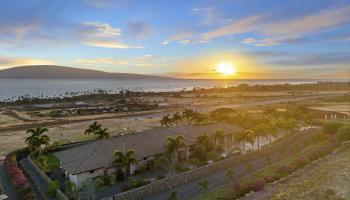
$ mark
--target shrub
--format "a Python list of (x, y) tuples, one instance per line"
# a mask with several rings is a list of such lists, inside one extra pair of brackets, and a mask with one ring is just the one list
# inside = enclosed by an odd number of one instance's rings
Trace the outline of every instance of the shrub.
[(164, 177), (166, 176), (159, 174), (161, 175), (157, 175), (156, 179), (159, 180), (166, 178)]
[(9, 154), (5, 157), (4, 164), (4, 165), (6, 172), (8, 175), (13, 185), (18, 193), (21, 194), (22, 197), (26, 195), (31, 192), (30, 185), (29, 187), (28, 181), (21, 169), (19, 168), (15, 154)]
[(51, 197), (56, 197), (56, 190), (60, 187), (60, 183), (57, 181), (51, 181), (48, 186), (48, 195)]
[(302, 156), (298, 158), (293, 162), (293, 164), (296, 168), (300, 168), (303, 167), (308, 164), (309, 160), (305, 157)]
[(265, 187), (266, 183), (264, 180), (257, 180), (257, 181), (250, 183), (247, 184), (243, 186), (247, 191), (253, 191), (255, 192), (260, 191)]
[(324, 122), (322, 129), (323, 133), (330, 135), (334, 135), (338, 130), (340, 128), (344, 125), (343, 123), (335, 122), (326, 122), (325, 124)]
[(350, 140), (350, 125), (346, 125), (348, 126), (344, 126), (338, 129), (336, 135), (337, 139), (342, 142), (343, 141), (345, 141)]
[(294, 171), (293, 167), (286, 165), (282, 165), (284, 166), (280, 166), (277, 171), (279, 172), (277, 173), (283, 177), (284, 176), (286, 176), (290, 174)]

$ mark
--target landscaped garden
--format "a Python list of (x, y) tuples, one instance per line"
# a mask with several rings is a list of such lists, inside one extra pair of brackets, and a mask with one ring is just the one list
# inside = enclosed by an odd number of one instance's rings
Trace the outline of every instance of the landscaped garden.
[[(234, 151), (228, 152), (229, 146), (224, 142), (226, 133), (219, 128), (213, 133), (204, 133), (197, 137), (193, 144), (187, 146), (181, 133), (176, 136), (166, 138), (164, 152), (158, 159), (150, 160), (143, 166), (139, 166), (134, 176), (130, 176), (130, 165), (139, 163), (136, 158), (137, 152), (131, 149), (124, 151), (115, 149), (111, 167), (115, 168), (114, 173), (105, 173), (86, 181), (79, 188), (67, 179), (55, 179), (54, 172), (59, 171), (60, 160), (51, 153), (61, 149), (60, 145), (50, 144), (50, 138), (44, 133), (49, 131), (45, 128), (28, 129), (27, 147), (24, 151), (10, 154), (6, 157), (5, 166), (15, 186), (25, 199), (29, 199), (33, 196), (26, 177), (16, 162), (29, 155), (36, 165), (52, 179), (48, 186), (48, 195), (54, 198), (59, 187), (70, 199), (78, 199), (82, 197), (90, 198), (107, 191), (118, 193), (146, 185), (153, 181), (161, 179), (237, 155)], [(289, 106), (286, 111), (282, 112), (272, 108), (266, 108), (259, 114), (253, 114), (246, 112), (241, 112), (228, 108), (221, 108), (208, 113), (201, 113), (188, 109), (183, 112), (164, 116), (161, 121), (161, 126), (166, 127), (190, 124), (197, 126), (201, 126), (206, 124), (222, 122), (240, 127), (241, 131), (235, 133), (232, 143), (240, 144), (239, 153), (244, 154), (262, 148), (262, 141), (268, 141), (265, 145), (270, 144), (280, 137), (289, 135), (301, 127), (306, 127), (315, 122), (314, 117), (304, 106)], [(260, 191), (268, 184), (288, 175), (300, 168), (332, 151), (342, 141), (349, 139), (349, 126), (339, 123), (332, 122), (324, 124), (323, 131), (312, 138), (297, 145), (281, 149), (280, 158), (276, 161), (270, 158), (266, 157), (266, 167), (254, 173), (253, 166), (247, 166), (246, 170), (252, 174), (237, 181), (235, 177), (235, 171), (227, 170), (228, 185), (208, 194), (208, 183), (204, 181), (199, 184), (200, 190), (206, 193), (201, 199), (213, 199), (217, 198), (226, 199), (238, 198), (251, 191)], [(100, 140), (108, 139), (110, 135), (108, 129), (102, 127), (99, 123), (95, 122), (88, 127), (85, 134)], [(187, 148), (190, 149), (189, 159), (182, 160), (180, 152)], [(176, 191), (171, 195), (176, 197)], [(253, 147), (257, 143), (257, 147)]]
[(263, 190), (267, 184), (277, 181), (291, 174), (297, 170), (307, 165), (313, 161), (325, 156), (332, 152), (336, 148), (338, 147), (341, 142), (350, 140), (350, 128), (345, 124), (341, 124), (334, 122), (330, 122), (323, 125), (323, 129), (314, 136), (296, 146), (294, 146), (284, 149), (279, 159), (272, 163), (270, 158), (266, 157), (266, 167), (238, 180), (234, 180), (231, 176), (232, 172), (228, 173), (228, 183), (225, 187), (218, 188), (211, 192), (203, 195), (198, 198), (202, 200), (217, 199), (235, 199), (243, 196), (251, 191), (256, 192)]

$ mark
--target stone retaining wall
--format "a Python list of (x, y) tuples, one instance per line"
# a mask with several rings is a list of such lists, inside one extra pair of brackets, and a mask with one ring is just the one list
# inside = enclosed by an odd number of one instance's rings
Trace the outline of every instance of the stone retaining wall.
[[(52, 180), (47, 176), (47, 174), (37, 167), (37, 166), (32, 160), (29, 155), (28, 158), (27, 156), (30, 165), (32, 165), (32, 166), (42, 179), (42, 181), (43, 179), (48, 186), (49, 184)], [(69, 200), (69, 198), (58, 188), (56, 191), (56, 199), (59, 200)], [(44, 194), (45, 197), (48, 194)]]
[[(290, 140), (297, 140), (301, 134), (305, 134), (309, 133), (312, 135), (310, 130), (306, 130), (308, 131), (304, 131), (290, 135), (280, 141), (268, 146), (266, 146), (258, 151), (255, 151), (247, 154), (229, 158), (218, 162), (201, 167), (182, 173), (166, 178), (161, 180), (155, 181), (147, 185), (121, 193), (114, 195), (113, 200), (130, 200), (141, 199), (146, 196), (159, 192), (166, 189), (170, 190), (173, 187), (190, 181), (198, 178), (204, 176), (211, 174), (227, 168), (239, 165), (239, 164), (248, 160), (255, 159), (268, 155), (277, 149), (289, 144)], [(110, 199), (109, 197), (105, 199)]]

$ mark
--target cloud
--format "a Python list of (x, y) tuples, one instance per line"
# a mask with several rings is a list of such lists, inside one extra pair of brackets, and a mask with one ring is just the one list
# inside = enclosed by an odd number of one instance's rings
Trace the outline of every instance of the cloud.
[(194, 44), (195, 44), (197, 43), (193, 40), (186, 39), (184, 40), (180, 40), (179, 43), (183, 45)]
[(300, 53), (295, 55), (293, 55), (288, 58), (279, 59), (269, 62), (269, 64), (277, 65), (282, 66), (295, 66), (318, 65), (316, 66), (335, 65), (350, 66), (350, 54), (348, 53), (334, 53), (330, 53), (312, 54), (308, 53), (304, 53), (304, 54)]
[(228, 21), (229, 21), (222, 12), (218, 11), (216, 8), (212, 7), (208, 7), (204, 8), (194, 8), (190, 10), (200, 18), (199, 23), (201, 25), (205, 25), (205, 26), (209, 25), (213, 25), (222, 24)]
[[(274, 35), (288, 37), (294, 37), (324, 29), (329, 28), (340, 25), (345, 23), (350, 22), (350, 5), (342, 7), (322, 10), (321, 11), (304, 16), (299, 16), (289, 20), (282, 20), (275, 22), (266, 22), (266, 17), (261, 15), (252, 16), (236, 21), (224, 26), (213, 30), (203, 34), (202, 35), (203, 38), (214, 38), (237, 34), (245, 33), (250, 32), (255, 32), (270, 35)], [(269, 42), (265, 42), (266, 44)]]
[(331, 41), (345, 42), (349, 42), (350, 40), (350, 34), (343, 34), (335, 36), (334, 36), (329, 39)]
[(92, 58), (88, 59), (79, 59), (75, 61), (79, 63), (90, 64), (108, 64), (125, 65), (130, 65), (128, 61), (126, 60), (122, 60), (110, 58), (95, 58), (91, 59)]
[(221, 37), (229, 35), (237, 34), (242, 33), (249, 32), (255, 29), (258, 23), (262, 18), (262, 16), (252, 16), (238, 21), (236, 21), (230, 24), (214, 30), (206, 33), (204, 34), (202, 34), (202, 38), (206, 38), (207, 39)]
[(254, 44), (256, 45), (254, 46), (276, 46), (286, 44), (294, 45), (295, 44), (301, 44), (309, 41), (309, 40), (298, 37), (291, 37), (287, 38), (267, 38), (260, 40)]
[(133, 48), (140, 49), (138, 48), (143, 48), (143, 46), (134, 46), (125, 44), (118, 41), (100, 40), (87, 40), (83, 42), (85, 45), (98, 47), (111, 48), (126, 49)]
[(134, 20), (129, 22), (128, 22), (126, 30), (127, 35), (130, 36), (138, 38), (145, 38), (152, 34), (152, 28), (147, 24), (144, 21), (140, 20)]
[(98, 21), (92, 21), (90, 22), (83, 22), (82, 33), (87, 35), (89, 37), (111, 37), (120, 36), (121, 34), (121, 30), (117, 28), (112, 27), (110, 24), (106, 23), (102, 23)]
[(162, 43), (165, 45), (166, 45), (174, 41), (189, 40), (187, 39), (191, 37), (195, 34), (191, 31), (183, 31), (185, 32), (180, 32), (172, 36), (168, 39), (163, 41)]
[(261, 39), (249, 38), (245, 38), (242, 42), (242, 43), (247, 44), (251, 44), (255, 46), (265, 46), (263, 47), (270, 46), (276, 46), (286, 44), (291, 44), (289, 45), (298, 44), (309, 42), (307, 39), (298, 37), (289, 37), (287, 38), (265, 38)]
[(260, 31), (263, 33), (269, 34), (290, 35), (299, 35), (316, 31), (322, 29), (328, 28), (348, 22), (350, 22), (350, 5), (349, 5), (338, 8), (326, 9), (319, 12), (289, 20), (280, 22), (263, 25), (263, 27)]
[(118, 5), (123, 5), (128, 2), (132, 0), (83, 0), (83, 1), (86, 5), (98, 8), (108, 8)]
[(251, 38), (246, 38), (241, 42), (245, 44), (249, 44), (256, 43), (257, 42), (255, 38), (249, 37)]
[(39, 59), (30, 58), (16, 57), (0, 56), (0, 68), (6, 68), (18, 66), (31, 65), (42, 65), (46, 64), (47, 65), (51, 65), (55, 63), (51, 60)]
[(75, 60), (75, 62), (88, 65), (92, 65), (101, 64), (108, 65), (127, 66), (138, 66), (151, 67), (164, 66), (168, 64), (172, 59), (167, 57), (161, 57), (155, 56), (148, 54), (146, 54), (146, 55), (138, 57), (128, 58), (84, 58)]
[(83, 22), (82, 25), (84, 26), (79, 29), (78, 34), (81, 38), (83, 44), (90, 46), (100, 47), (107, 48), (117, 48), (121, 49), (138, 48), (144, 48), (141, 46), (127, 45), (121, 41), (121, 37), (122, 33), (121, 29), (117, 28), (114, 27), (107, 23), (103, 23), (96, 21), (92, 21), (94, 22)]

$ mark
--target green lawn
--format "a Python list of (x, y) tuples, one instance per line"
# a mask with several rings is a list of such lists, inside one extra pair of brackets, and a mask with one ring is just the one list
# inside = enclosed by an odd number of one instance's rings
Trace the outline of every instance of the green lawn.
[(52, 154), (46, 154), (48, 155), (43, 155), (47, 158), (46, 163), (47, 164), (43, 164), (41, 156), (37, 156), (32, 158), (36, 165), (46, 173), (50, 173), (54, 170), (58, 168), (59, 168), (60, 164), (60, 160)]

